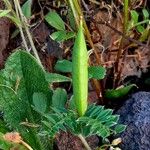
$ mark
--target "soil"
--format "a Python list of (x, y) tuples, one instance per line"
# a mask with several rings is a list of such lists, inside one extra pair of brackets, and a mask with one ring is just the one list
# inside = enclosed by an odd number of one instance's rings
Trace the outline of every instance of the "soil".
[[(70, 133), (61, 132), (57, 137), (56, 140), (56, 144), (58, 149), (61, 150), (80, 150), (84, 149), (84, 147), (79, 138), (75, 136), (74, 136)], [(92, 137), (89, 137), (86, 139), (88, 143), (93, 150), (96, 149), (97, 145), (98, 147), (99, 141), (98, 137), (94, 136), (90, 136)]]

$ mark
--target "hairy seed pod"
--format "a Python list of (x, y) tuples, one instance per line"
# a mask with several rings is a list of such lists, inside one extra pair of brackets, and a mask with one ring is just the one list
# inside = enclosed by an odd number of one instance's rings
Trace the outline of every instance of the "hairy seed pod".
[(83, 116), (87, 108), (88, 103), (87, 105), (88, 86), (88, 56), (86, 44), (84, 35), (83, 31), (82, 22), (80, 22), (79, 30), (78, 31), (75, 42), (73, 49), (72, 64), (73, 62), (72, 70), (73, 88), (74, 99), (75, 101), (76, 106), (79, 116)]

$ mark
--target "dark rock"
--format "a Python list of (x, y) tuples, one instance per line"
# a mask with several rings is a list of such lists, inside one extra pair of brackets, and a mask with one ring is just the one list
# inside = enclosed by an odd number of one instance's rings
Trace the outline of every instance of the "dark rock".
[(126, 125), (127, 125), (127, 127), (125, 131), (121, 134), (121, 137), (123, 141), (121, 147), (124, 150), (150, 150), (150, 93), (148, 92), (139, 92), (137, 93), (132, 95), (132, 97), (125, 102), (125, 103), (117, 113), (118, 114), (120, 115), (120, 122)]

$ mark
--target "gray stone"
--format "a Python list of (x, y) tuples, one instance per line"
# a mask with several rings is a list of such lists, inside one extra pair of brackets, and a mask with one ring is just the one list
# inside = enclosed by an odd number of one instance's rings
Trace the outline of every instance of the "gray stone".
[(121, 148), (124, 150), (150, 150), (150, 93), (148, 92), (139, 92), (134, 94), (133, 94), (130, 99), (128, 99), (125, 103), (117, 112), (120, 116), (120, 122), (126, 125), (127, 125), (127, 127), (125, 131), (121, 134), (121, 137), (123, 141), (121, 145)]

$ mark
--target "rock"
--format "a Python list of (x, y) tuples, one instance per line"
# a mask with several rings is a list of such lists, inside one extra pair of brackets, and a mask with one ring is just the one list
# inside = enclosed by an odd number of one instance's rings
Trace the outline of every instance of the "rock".
[(127, 125), (127, 127), (125, 131), (120, 135), (123, 141), (121, 147), (124, 150), (150, 150), (150, 93), (148, 92), (139, 92), (137, 93), (132, 95), (130, 99), (129, 98), (117, 113), (118, 114), (120, 115), (120, 122), (126, 125)]

